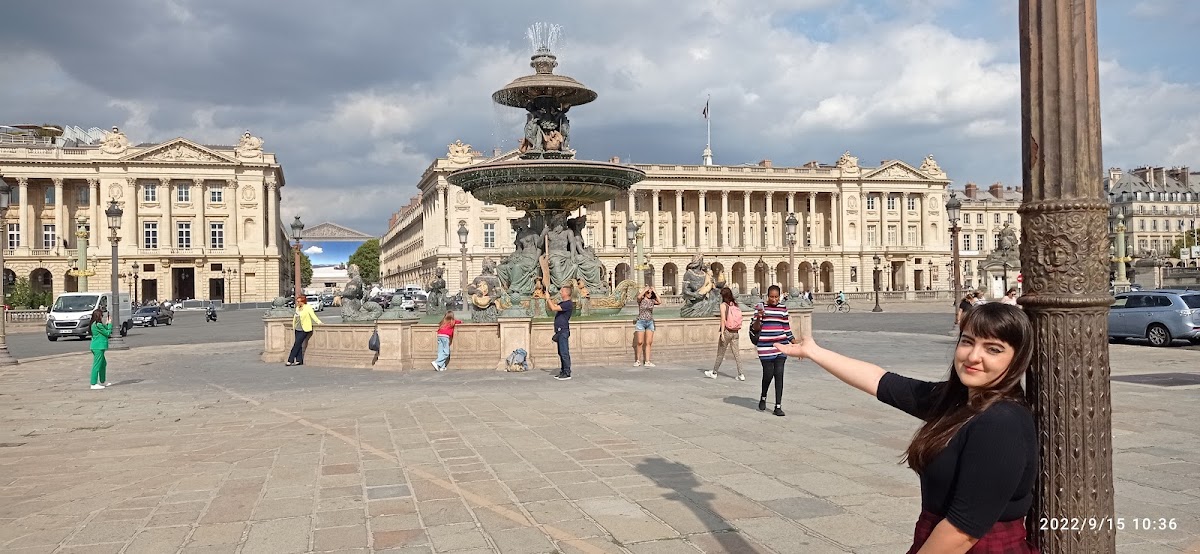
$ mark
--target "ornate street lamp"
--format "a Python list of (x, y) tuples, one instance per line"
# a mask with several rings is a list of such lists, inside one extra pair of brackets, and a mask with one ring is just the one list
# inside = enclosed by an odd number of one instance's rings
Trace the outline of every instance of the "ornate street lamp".
[(630, 276), (627, 276), (627, 280), (631, 278), (636, 279), (635, 262), (635, 246), (636, 236), (641, 224), (635, 223), (631, 217), (627, 222), (625, 227), (630, 258), (629, 267)]
[[(466, 256), (467, 252), (467, 243), (469, 231), (467, 229), (465, 220), (460, 220), (457, 234), (460, 244), (461, 271), (460, 272), (460, 293), (465, 295), (465, 291), (467, 287), (467, 260)], [(545, 286), (549, 287), (548, 282)]]
[(961, 229), (958, 224), (960, 220), (961, 201), (957, 198), (956, 193), (951, 192), (950, 197), (945, 206), (950, 225), (952, 257), (951, 284), (953, 288), (952, 296), (952, 301), (957, 307), (957, 295), (962, 292), (962, 284), (960, 271), (959, 248), (958, 235)]
[(810, 264), (812, 275), (812, 286), (811, 288), (813, 292), (829, 292), (827, 291), (821, 291), (819, 286), (819, 262), (815, 259), (810, 262)]
[(224, 268), (221, 273), (223, 274), (225, 280), (225, 284), (224, 288), (228, 293), (228, 302), (232, 303), (232, 291), (230, 290), (228, 285), (231, 280), (236, 277), (237, 273), (238, 273), (237, 269), (231, 268)]
[[(758, 286), (760, 297), (765, 295), (766, 291), (764, 290), (765, 276), (767, 265), (760, 254), (760, 257), (755, 266), (756, 273), (755, 278), (759, 286)], [(760, 273), (763, 277), (759, 277)]]
[(115, 200), (110, 200), (105, 213), (110, 231), (109, 239), (112, 245), (111, 258), (111, 278), (112, 300), (110, 307), (112, 324), (117, 332), (112, 333), (109, 343), (109, 350), (123, 350), (128, 348), (123, 339), (123, 334), (119, 331), (124, 329), (120, 316), (120, 286), (118, 274), (118, 244), (120, 240), (119, 232), (122, 222), (123, 211)]
[(927, 290), (933, 290), (933, 284), (934, 264), (931, 258), (928, 262), (927, 288)]
[(133, 293), (133, 297), (131, 298), (131, 302), (136, 301), (140, 303), (140, 300), (138, 300), (138, 273), (140, 272), (141, 268), (140, 264), (136, 261), (131, 265), (135, 275)]
[[(4, 244), (0, 246), (0, 366), (18, 364), (17, 358), (12, 357), (7, 347), (5, 325), (7, 305), (4, 290), (6, 278), (3, 255), (8, 245)], [(6, 216), (11, 200), (11, 186), (0, 176), (0, 222)]]
[(302, 232), (305, 226), (300, 219), (300, 216), (295, 216), (293, 221), (290, 226), (292, 233), (294, 256), (294, 298), (297, 303), (302, 290), (302, 282), (300, 261), (301, 243)]
[(976, 265), (977, 269), (977, 290), (980, 289), (986, 290), (991, 288), (985, 279), (985, 264), (983, 259), (978, 260)]
[(871, 311), (877, 313), (883, 311), (879, 302), (879, 296), (881, 272), (880, 264), (882, 259), (877, 254), (873, 256), (874, 268), (873, 272), (875, 299), (875, 305)]
[(796, 271), (795, 262), (795, 249), (798, 220), (793, 212), (789, 214), (785, 222), (785, 228), (789, 250), (789, 254), (788, 277), (787, 282), (788, 291), (789, 296), (794, 288), (793, 275)]

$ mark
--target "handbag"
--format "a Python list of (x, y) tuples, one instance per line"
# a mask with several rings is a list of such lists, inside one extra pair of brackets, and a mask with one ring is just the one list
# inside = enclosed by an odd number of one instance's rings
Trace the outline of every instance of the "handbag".
[(381, 347), (380, 344), (380, 339), (377, 330), (374, 330), (372, 336), (369, 338), (368, 345), (369, 350), (376, 352), (379, 352)]
[(756, 315), (753, 319), (749, 331), (749, 337), (752, 343), (757, 344), (762, 327), (762, 321)]

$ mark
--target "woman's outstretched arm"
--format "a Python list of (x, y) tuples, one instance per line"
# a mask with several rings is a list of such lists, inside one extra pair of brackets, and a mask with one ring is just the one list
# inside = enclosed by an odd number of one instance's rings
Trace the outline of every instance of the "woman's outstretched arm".
[(874, 364), (848, 357), (821, 347), (815, 343), (811, 336), (799, 337), (796, 342), (789, 344), (776, 344), (775, 347), (788, 356), (811, 360), (827, 372), (848, 384), (876, 397), (880, 380), (886, 372), (880, 367)]

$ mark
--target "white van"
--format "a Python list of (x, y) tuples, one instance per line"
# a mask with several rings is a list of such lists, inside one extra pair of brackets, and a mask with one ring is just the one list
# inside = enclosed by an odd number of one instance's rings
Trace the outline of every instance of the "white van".
[[(60, 337), (74, 336), (89, 339), (91, 314), (97, 308), (107, 312), (112, 296), (111, 292), (71, 292), (61, 294), (50, 309), (46, 323), (46, 332), (48, 340), (55, 341)], [(131, 315), (131, 301), (129, 293), (120, 293), (120, 317), (126, 321)], [(119, 331), (121, 325), (114, 325), (114, 330)]]

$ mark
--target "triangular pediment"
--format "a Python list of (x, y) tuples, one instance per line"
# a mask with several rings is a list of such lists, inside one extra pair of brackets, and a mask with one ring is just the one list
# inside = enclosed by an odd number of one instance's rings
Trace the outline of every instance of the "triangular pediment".
[(122, 161), (166, 163), (197, 163), (238, 164), (237, 160), (224, 154), (182, 138), (177, 138), (124, 157)]
[(323, 222), (312, 227), (306, 228), (301, 233), (302, 239), (308, 240), (359, 242), (366, 241), (377, 237), (331, 222)]
[(876, 169), (866, 172), (863, 178), (868, 179), (905, 180), (930, 180), (935, 178), (925, 174), (908, 164), (899, 160), (892, 160)]

